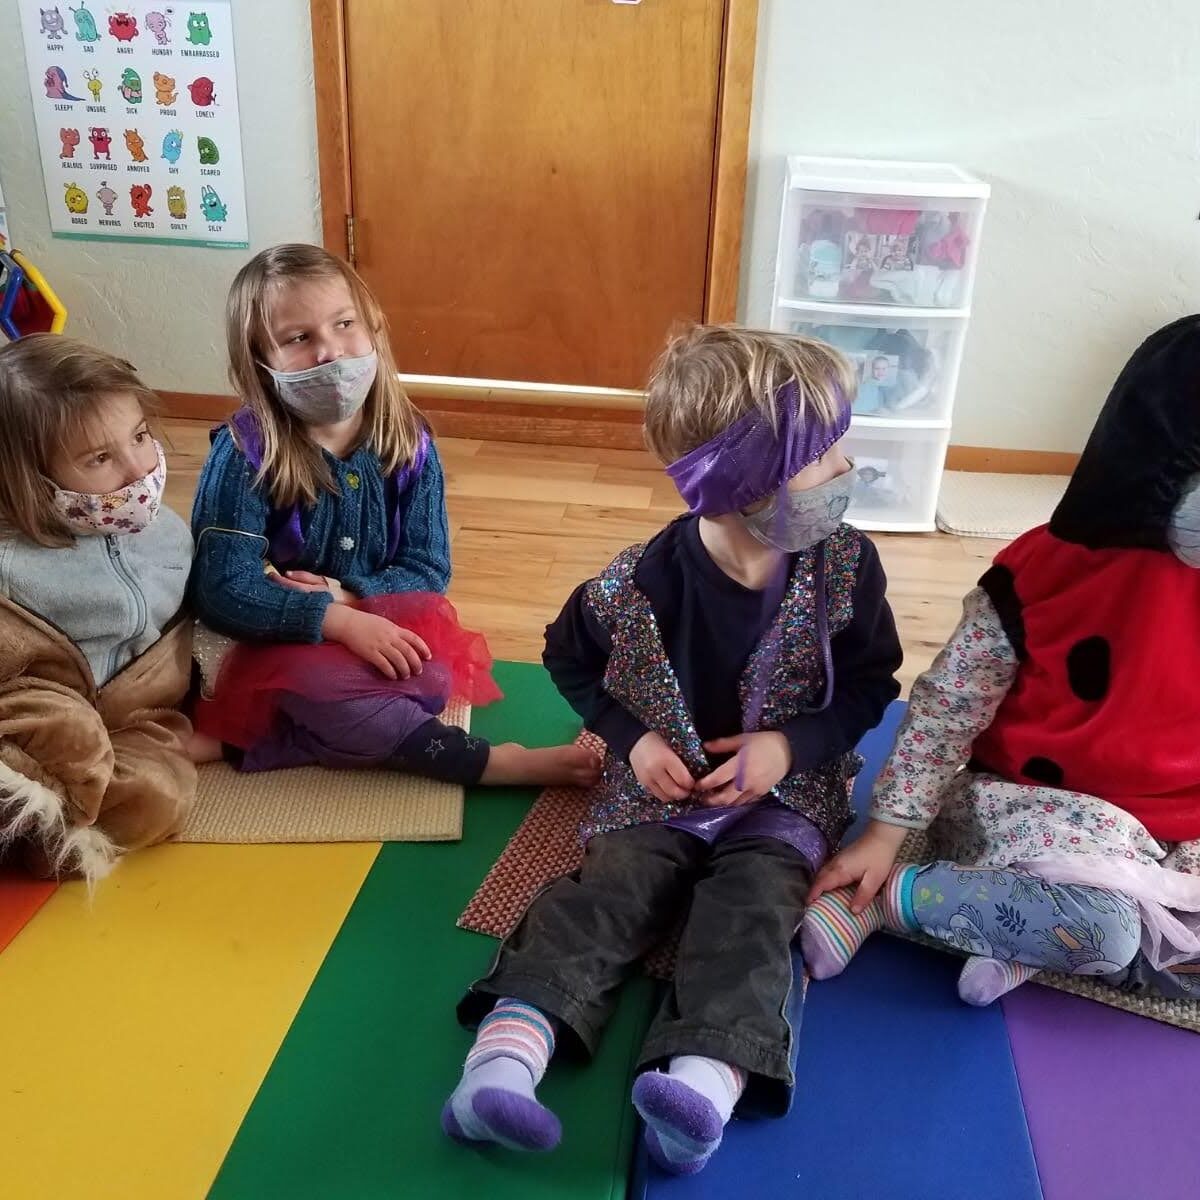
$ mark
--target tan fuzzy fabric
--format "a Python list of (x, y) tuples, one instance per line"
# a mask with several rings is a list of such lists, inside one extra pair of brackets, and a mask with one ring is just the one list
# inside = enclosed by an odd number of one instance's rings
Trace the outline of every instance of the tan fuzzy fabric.
[[(184, 749), (191, 727), (179, 710), (190, 683), (192, 622), (182, 617), (151, 647), (98, 690), (82, 652), (60, 630), (15, 603), (0, 596), (0, 763), (5, 769), (0, 790), (0, 842), (18, 837), (32, 841), (51, 868), (96, 879), (120, 852), (160, 842), (176, 832), (192, 806), (197, 774)], [(43, 817), (54, 807), (57, 814), (27, 829), (29, 797), (36, 792)]]
[[(316, 766), (258, 773), (240, 773), (224, 763), (212, 763), (200, 768), (197, 802), (178, 840), (208, 843), (259, 843), (429, 841), (452, 841), (462, 839), (464, 788), (392, 770), (330, 770)], [(470, 706), (453, 700), (442, 717), (446, 722), (470, 729)]]

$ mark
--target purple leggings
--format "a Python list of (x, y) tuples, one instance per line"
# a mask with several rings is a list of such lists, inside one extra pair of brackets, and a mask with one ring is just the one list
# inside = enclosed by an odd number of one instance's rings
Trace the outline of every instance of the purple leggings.
[(254, 772), (317, 764), (331, 768), (390, 767), (444, 781), (466, 785), (477, 784), (490, 757), (489, 742), (440, 721), (413, 699), (394, 696), (323, 702), (286, 694), (280, 699), (276, 729), (241, 755), (240, 770)]

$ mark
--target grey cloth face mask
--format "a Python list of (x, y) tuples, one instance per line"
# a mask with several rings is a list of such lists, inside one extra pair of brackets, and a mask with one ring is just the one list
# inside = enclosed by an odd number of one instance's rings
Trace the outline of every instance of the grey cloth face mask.
[(855, 474), (853, 468), (815, 487), (800, 492), (788, 492), (785, 485), (759, 512), (740, 515), (750, 533), (763, 543), (786, 553), (795, 553), (816, 545), (830, 536), (841, 524), (849, 506), (854, 485)]
[(1167, 532), (1168, 543), (1176, 557), (1189, 567), (1200, 568), (1200, 474), (1192, 476), (1172, 514)]
[(332, 425), (351, 418), (363, 405), (376, 378), (378, 363), (376, 351), (363, 356), (338, 358), (305, 370), (292, 372), (276, 371), (263, 365), (273, 379), (280, 402), (305, 423), (316, 425)]

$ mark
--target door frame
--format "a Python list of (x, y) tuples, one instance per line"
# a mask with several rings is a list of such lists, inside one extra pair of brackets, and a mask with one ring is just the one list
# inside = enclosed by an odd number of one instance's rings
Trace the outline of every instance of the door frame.
[[(739, 282), (759, 0), (724, 0), (707, 262), (702, 317), (707, 322), (727, 322), (735, 320)], [(331, 252), (352, 260), (349, 219), (353, 213), (351, 176), (348, 89), (346, 69), (345, 0), (310, 0), (323, 245)], [(539, 403), (532, 395), (524, 403)], [(593, 389), (598, 395), (610, 389)]]

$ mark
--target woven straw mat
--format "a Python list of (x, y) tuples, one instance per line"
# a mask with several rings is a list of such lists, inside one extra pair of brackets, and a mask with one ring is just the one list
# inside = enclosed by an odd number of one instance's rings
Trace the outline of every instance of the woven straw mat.
[[(209, 843), (275, 843), (409, 841), (453, 841), (462, 838), (463, 787), (387, 769), (331, 770), (316, 766), (257, 773), (241, 773), (222, 762), (200, 767), (197, 801), (179, 841)], [(470, 706), (455, 699), (443, 715), (446, 722), (470, 729)]]

